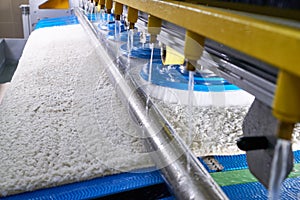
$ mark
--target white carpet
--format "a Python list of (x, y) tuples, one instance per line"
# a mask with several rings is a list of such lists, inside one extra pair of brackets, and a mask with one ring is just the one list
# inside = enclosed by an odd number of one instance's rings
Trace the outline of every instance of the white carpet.
[(3, 83), (5, 84), (0, 84), (0, 105), (1, 103), (3, 98), (9, 84), (10, 83)]
[[(26, 45), (18, 66), (17, 70), (0, 106), (0, 196), (8, 195), (92, 178), (135, 169), (150, 166), (151, 162), (144, 149), (135, 125), (131, 121), (126, 109), (117, 98), (114, 89), (110, 83), (102, 65), (98, 60), (95, 51), (91, 47), (89, 38), (79, 25), (38, 29), (32, 33)], [(242, 134), (241, 125), (248, 108), (247, 106), (218, 108), (214, 107), (200, 107), (193, 109), (192, 117), (194, 130), (192, 148), (196, 155), (221, 154), (230, 154), (243, 153), (237, 149), (235, 141)], [(177, 132), (186, 140), (188, 133), (188, 120), (187, 107), (183, 105), (166, 103), (157, 101), (160, 110), (166, 114), (166, 118), (171, 122)], [(295, 136), (299, 138), (299, 125)]]
[[(249, 106), (237, 106), (217, 107), (213, 106), (193, 107), (192, 113), (189, 112), (189, 108), (185, 105), (167, 104), (164, 102), (159, 101), (158, 104), (159, 109), (164, 113), (167, 119), (173, 126), (176, 132), (186, 141), (188, 141), (189, 129), (189, 120), (191, 120), (192, 128), (192, 142), (189, 146), (196, 156), (217, 155), (227, 155), (244, 154), (245, 152), (238, 149), (236, 142), (239, 138), (243, 136), (242, 126), (244, 118), (248, 112)], [(294, 129), (292, 143), (293, 150), (300, 150), (300, 125), (298, 122)]]
[[(135, 127), (130, 121), (126, 110), (116, 96), (113, 88), (103, 70), (101, 64), (96, 58), (94, 50), (90, 48), (89, 40), (80, 25), (46, 28), (37, 30), (32, 33), (27, 43), (12, 82), (6, 93), (0, 106), (0, 195), (6, 195), (88, 179), (95, 177), (143, 167), (150, 165), (150, 160), (146, 154), (140, 152), (144, 151), (141, 141), (136, 136)], [(116, 123), (115, 117), (120, 117)]]

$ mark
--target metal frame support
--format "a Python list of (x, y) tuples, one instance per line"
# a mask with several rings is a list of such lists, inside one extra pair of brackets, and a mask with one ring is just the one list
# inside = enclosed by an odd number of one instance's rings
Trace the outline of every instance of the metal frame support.
[(65, 16), (69, 16), (73, 14), (73, 10), (74, 4), (73, 6), (73, 1), (69, 1), (69, 8), (67, 9), (41, 9), (38, 7), (48, 1), (46, 0), (29, 0), (30, 10), (30, 19), (31, 29), (33, 30), (38, 21), (42, 19), (48, 18), (52, 18)]
[(23, 31), (24, 39), (27, 39), (29, 36), (32, 30), (32, 28), (30, 24), (30, 6), (28, 5), (23, 4), (19, 6), (21, 7), (20, 8), (22, 13), (22, 17)]

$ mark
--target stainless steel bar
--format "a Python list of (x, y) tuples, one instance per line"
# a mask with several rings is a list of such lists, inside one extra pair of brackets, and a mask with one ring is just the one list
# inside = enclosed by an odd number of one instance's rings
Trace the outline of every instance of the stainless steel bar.
[[(146, 97), (143, 91), (136, 87), (132, 80), (124, 78), (121, 71), (114, 65), (112, 60), (102, 46), (98, 39), (97, 34), (92, 25), (77, 7), (74, 12), (78, 17), (79, 21), (91, 39), (102, 63), (106, 66), (106, 70), (116, 88), (118, 94), (126, 105), (129, 108), (135, 119), (140, 125), (141, 131), (146, 137), (146, 145), (152, 157), (154, 162), (171, 189), (177, 199), (228, 199), (227, 197), (198, 160), (194, 156), (167, 122), (155, 106), (150, 102), (150, 108), (148, 113), (146, 109)], [(187, 159), (190, 155), (190, 170), (187, 169)]]
[(20, 8), (22, 12), (22, 18), (23, 30), (23, 34), (25, 39), (28, 39), (29, 36), (32, 30), (31, 31), (30, 18), (30, 6), (28, 5), (23, 4), (19, 6), (21, 7)]
[(274, 94), (276, 86), (275, 83), (273, 83), (267, 80), (262, 77), (258, 76), (231, 63), (217, 57), (211, 54), (208, 56), (216, 63), (213, 65), (217, 66), (217, 73), (222, 77), (241, 88), (255, 96), (258, 99), (267, 105), (271, 107), (273, 102)]

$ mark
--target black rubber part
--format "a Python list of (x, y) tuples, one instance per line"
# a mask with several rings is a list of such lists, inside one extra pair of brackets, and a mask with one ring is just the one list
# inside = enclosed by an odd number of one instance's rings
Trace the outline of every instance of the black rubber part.
[(237, 145), (240, 150), (249, 151), (253, 150), (266, 149), (269, 147), (269, 143), (267, 138), (263, 136), (258, 136), (256, 137), (244, 137), (240, 138), (237, 142)]

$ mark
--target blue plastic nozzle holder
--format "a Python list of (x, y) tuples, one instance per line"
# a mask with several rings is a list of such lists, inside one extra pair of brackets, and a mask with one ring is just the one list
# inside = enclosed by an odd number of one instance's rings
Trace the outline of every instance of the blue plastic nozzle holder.
[[(152, 72), (151, 83), (157, 85), (172, 88), (183, 90), (188, 90), (189, 75), (189, 71), (186, 70), (184, 66), (180, 65), (163, 65), (160, 60), (154, 60), (152, 63)], [(194, 72), (194, 91), (211, 92), (222, 92), (226, 91), (239, 90), (237, 86), (233, 85), (223, 78), (219, 77), (212, 73), (205, 72), (201, 72), (199, 69)], [(150, 63), (148, 63), (141, 69), (140, 75), (144, 80), (148, 81), (149, 75), (149, 69)]]

